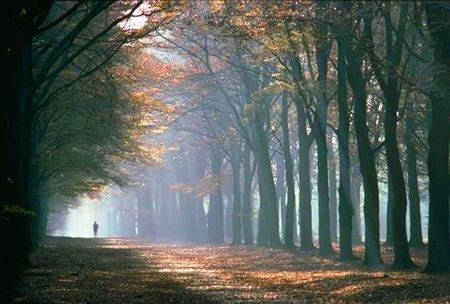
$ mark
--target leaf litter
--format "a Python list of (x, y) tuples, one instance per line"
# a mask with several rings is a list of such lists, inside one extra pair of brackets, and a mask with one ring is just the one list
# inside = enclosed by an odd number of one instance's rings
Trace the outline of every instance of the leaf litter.
[[(15, 303), (248, 303), (450, 303), (450, 274), (427, 274), (422, 271), (426, 261), (426, 249), (411, 249), (412, 257), (419, 268), (413, 271), (390, 271), (388, 264), (373, 269), (365, 266), (362, 261), (363, 247), (355, 248), (359, 261), (345, 263), (338, 261), (337, 256), (321, 257), (315, 252), (301, 252), (297, 250), (274, 249), (258, 247), (217, 245), (161, 244), (145, 240), (118, 238), (93, 239), (49, 237), (41, 248), (31, 256), (31, 266), (24, 271)], [(388, 263), (392, 260), (392, 248), (382, 247), (383, 258)]]

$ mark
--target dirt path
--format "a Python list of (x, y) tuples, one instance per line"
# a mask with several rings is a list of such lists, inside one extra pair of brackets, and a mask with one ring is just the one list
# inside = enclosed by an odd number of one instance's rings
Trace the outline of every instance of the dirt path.
[[(340, 263), (333, 258), (326, 259), (318, 257), (315, 253), (300, 253), (296, 251), (250, 247), (161, 245), (139, 240), (109, 239), (49, 238), (43, 247), (32, 256), (31, 261), (33, 266), (25, 271), (19, 291), (23, 294), (15, 302), (20, 303), (227, 303), (320, 303), (361, 302), (450, 303), (450, 274), (428, 275), (419, 271), (407, 272), (389, 272), (384, 269), (368, 269), (359, 261), (350, 264)], [(413, 252), (416, 263), (423, 267), (424, 250)], [(385, 249), (384, 256), (388, 261), (392, 253)]]

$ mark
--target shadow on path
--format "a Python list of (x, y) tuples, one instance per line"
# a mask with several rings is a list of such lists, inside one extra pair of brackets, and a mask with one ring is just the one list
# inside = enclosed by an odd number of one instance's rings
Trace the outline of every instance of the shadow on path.
[(172, 280), (168, 274), (159, 272), (155, 267), (142, 259), (135, 247), (117, 246), (114, 239), (49, 238), (45, 243), (31, 258), (32, 267), (25, 271), (22, 279), (23, 283), (17, 289), (22, 295), (16, 299), (15, 303), (175, 303), (217, 303), (212, 299), (187, 289), (182, 285)]

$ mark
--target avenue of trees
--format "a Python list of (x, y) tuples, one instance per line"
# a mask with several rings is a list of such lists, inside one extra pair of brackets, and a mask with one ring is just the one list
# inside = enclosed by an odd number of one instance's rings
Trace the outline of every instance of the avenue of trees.
[(21, 267), (28, 263), (28, 254), (38, 246), (48, 228), (64, 223), (47, 222), (50, 213), (67, 210), (79, 196), (99, 196), (113, 185), (129, 189), (110, 193), (115, 209), (111, 228), (116, 234), (213, 244), (225, 243), (318, 250), (319, 255), (338, 255), (340, 260), (354, 260), (353, 245), (364, 245), (364, 262), (372, 267), (383, 263), (380, 251), (381, 241), (394, 248), (393, 269), (415, 268), (408, 248), (428, 246), (427, 272), (450, 271), (449, 215), (450, 49), (450, 5), (446, 2), (405, 1), (399, 2), (369, 1), (163, 1), (42, 1), (20, 0), (1, 10), (6, 29), (1, 48), (1, 92), (4, 104), (1, 113), (0, 227), (6, 245), (1, 251), (1, 271), (13, 285)]

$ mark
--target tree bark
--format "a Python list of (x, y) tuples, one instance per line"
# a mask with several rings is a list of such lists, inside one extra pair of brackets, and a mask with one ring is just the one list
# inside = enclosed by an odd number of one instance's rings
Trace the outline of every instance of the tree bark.
[[(318, 69), (318, 82), (319, 92), (316, 97), (316, 112), (313, 124), (313, 132), (317, 147), (317, 159), (318, 173), (317, 188), (318, 196), (319, 218), (319, 254), (322, 255), (334, 254), (331, 244), (329, 197), (328, 170), (328, 154), (326, 133), (327, 127), (327, 111), (328, 105), (326, 93), (326, 88), (327, 66), (329, 49), (325, 43), (319, 42), (316, 49), (316, 61)], [(322, 28), (319, 32), (321, 35), (325, 35), (324, 31)]]
[(252, 202), (251, 198), (252, 192), (252, 180), (253, 178), (251, 170), (251, 151), (247, 144), (244, 148), (243, 167), (243, 194), (242, 198), (243, 212), (243, 227), (244, 241), (245, 245), (253, 245), (252, 219)]
[(393, 205), (394, 207), (393, 193), (391, 179), (389, 172), (388, 171), (387, 178), (387, 196), (386, 217), (386, 236), (385, 245), (389, 246), (393, 246), (394, 242), (394, 236), (393, 229), (394, 231), (393, 218)]
[[(281, 223), (281, 235), (284, 239), (285, 234), (286, 218), (286, 196), (285, 175), (285, 166), (282, 153), (278, 153), (275, 155), (276, 169), (276, 191), (278, 202), (278, 209), (280, 217)], [(283, 147), (280, 149), (283, 150)]]
[(421, 223), (420, 198), (418, 182), (417, 163), (417, 154), (415, 144), (413, 139), (413, 135), (416, 129), (415, 123), (410, 113), (407, 113), (405, 131), (405, 139), (407, 159), (408, 187), (408, 193), (410, 212), (410, 237), (409, 242), (410, 246), (416, 247), (420, 248), (424, 246), (423, 241)]
[(449, 219), (449, 135), (450, 131), (449, 120), (450, 105), (449, 101), (450, 95), (450, 34), (450, 10), (446, 2), (425, 2), (425, 8), (428, 28), (433, 39), (434, 65), (434, 90), (431, 96), (431, 124), (428, 137), (429, 148), (428, 161), (429, 185), (429, 219), (428, 242), (428, 261), (425, 271), (432, 272), (446, 271), (450, 269)]
[(242, 210), (241, 201), (241, 196), (240, 173), (240, 165), (241, 163), (239, 158), (240, 154), (240, 146), (235, 143), (231, 143), (231, 160), (232, 172), (233, 194), (233, 199), (232, 222), (232, 238), (233, 236), (232, 245), (242, 245), (241, 228), (241, 219), (242, 215), (241, 208)]
[(222, 155), (215, 148), (211, 148), (210, 154), (211, 166), (211, 173), (215, 181), (214, 189), (210, 194), (210, 204), (207, 216), (208, 238), (209, 243), (216, 244), (220, 243), (224, 243), (223, 219), (223, 203), (222, 188), (220, 178), (223, 159)]
[(357, 245), (362, 244), (361, 233), (361, 219), (360, 215), (361, 211), (361, 197), (360, 193), (361, 189), (361, 181), (359, 165), (360, 164), (356, 163), (351, 166), (351, 184), (350, 184), (352, 203), (353, 201), (354, 214), (352, 224), (352, 244)]
[(328, 131), (328, 140), (327, 147), (328, 145), (329, 179), (329, 190), (330, 212), (330, 226), (331, 242), (338, 242), (338, 235), (337, 231), (338, 227), (337, 222), (338, 221), (337, 214), (337, 179), (336, 158), (333, 151), (334, 148), (332, 138), (333, 137), (332, 132), (329, 128)]
[[(309, 154), (312, 142), (312, 138), (307, 132), (307, 118), (305, 110), (304, 102), (306, 102), (299, 87), (298, 87), (294, 102), (297, 113), (297, 133), (299, 146), (298, 153), (299, 163), (298, 161), (299, 179), (299, 211), (300, 233), (300, 251), (308, 251), (316, 249), (313, 243), (312, 226), (311, 191), (311, 184), (310, 163)], [(294, 54), (292, 54), (290, 59), (294, 81), (299, 82), (303, 79), (302, 68), (298, 57)]]
[(295, 248), (294, 239), (295, 211), (295, 184), (293, 172), (293, 163), (291, 154), (290, 149), (290, 140), (288, 118), (288, 104), (287, 95), (285, 92), (282, 97), (282, 103), (281, 124), (283, 136), (283, 141), (282, 145), (285, 165), (285, 174), (287, 190), (287, 197), (286, 216), (284, 233), (284, 243), (285, 247), (290, 248)]
[(378, 180), (374, 158), (369, 138), (369, 132), (367, 124), (367, 98), (364, 78), (361, 70), (362, 62), (361, 53), (350, 48), (347, 41), (346, 48), (347, 70), (348, 80), (353, 92), (355, 105), (354, 118), (354, 125), (357, 141), (357, 145), (364, 190), (364, 208), (365, 230), (365, 263), (368, 265), (376, 265), (382, 263), (380, 251), (379, 234), (379, 201)]
[[(349, 115), (349, 111), (347, 97), (347, 84), (345, 66), (345, 54), (342, 45), (342, 41), (338, 37), (338, 112), (339, 126), (337, 131), (339, 160), (339, 224), (340, 260), (352, 260), (355, 258), (352, 251), (352, 218), (354, 214), (354, 209), (352, 203), (350, 173), (349, 131), (350, 124)], [(356, 232), (359, 227), (354, 227)]]

